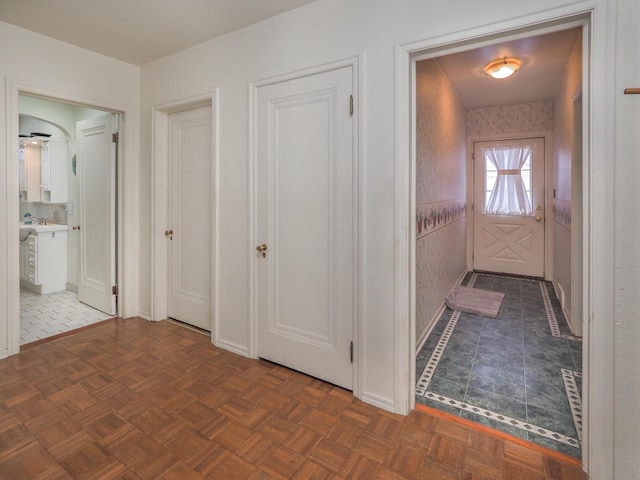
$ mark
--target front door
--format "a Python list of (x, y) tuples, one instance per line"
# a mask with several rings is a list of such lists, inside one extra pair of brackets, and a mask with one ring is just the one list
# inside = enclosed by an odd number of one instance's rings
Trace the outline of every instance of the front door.
[(495, 272), (540, 277), (544, 277), (545, 207), (544, 178), (544, 138), (530, 138), (525, 139), (479, 142), (474, 142), (474, 270)]
[(212, 124), (211, 105), (207, 105), (169, 114), (168, 151), (169, 177), (168, 204), (168, 225), (166, 236), (169, 242), (168, 255), (168, 316), (208, 331), (212, 330), (212, 197)]
[(77, 175), (79, 179), (79, 198), (78, 204), (80, 223), (73, 227), (79, 235), (80, 255), (78, 289), (78, 300), (112, 316), (116, 313), (116, 296), (113, 289), (116, 283), (116, 163), (117, 144), (113, 137), (117, 127), (117, 117), (113, 113), (80, 121), (76, 123), (76, 143)]
[(257, 177), (258, 195), (257, 228), (259, 245), (255, 246), (258, 284), (258, 356), (346, 388), (352, 389), (351, 341), (356, 287), (355, 219), (354, 130), (350, 105), (353, 77), (352, 66), (258, 87), (257, 98)]

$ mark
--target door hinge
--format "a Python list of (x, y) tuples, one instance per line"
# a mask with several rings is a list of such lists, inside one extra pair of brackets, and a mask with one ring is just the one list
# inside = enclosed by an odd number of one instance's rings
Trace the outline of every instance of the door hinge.
[(353, 95), (350, 95), (349, 102), (349, 111), (350, 115), (353, 115), (354, 109), (354, 102)]
[(119, 285), (117, 284), (112, 286), (112, 295), (119, 295)]
[(352, 340), (350, 343), (350, 362), (353, 363), (354, 349), (354, 345)]
[(112, 133), (112, 143), (118, 143), (119, 141), (119, 133), (115, 132), (117, 133)]

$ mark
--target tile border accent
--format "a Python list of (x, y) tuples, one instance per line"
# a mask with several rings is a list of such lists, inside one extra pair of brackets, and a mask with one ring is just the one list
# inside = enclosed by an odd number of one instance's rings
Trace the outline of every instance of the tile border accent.
[[(582, 440), (582, 402), (575, 378), (582, 378), (582, 373), (562, 369), (562, 374), (578, 439), (534, 425), (530, 423), (465, 402), (453, 399), (427, 390), (431, 380), (460, 317), (461, 311), (454, 311), (449, 320), (431, 356), (416, 383), (415, 394), (433, 401), (479, 415), (522, 430), (580, 449)], [(552, 336), (578, 340), (582, 338), (561, 334), (553, 308), (545, 285), (543, 281), (533, 280), (539, 283)], [(475, 283), (478, 275), (475, 271), (471, 276), (467, 286), (472, 287)]]
[(461, 313), (460, 311), (454, 311), (441, 336), (431, 356), (417, 382), (416, 387), (416, 395), (425, 396), (427, 388), (431, 380), (436, 368), (439, 363), (453, 331), (454, 330)]
[(550, 299), (544, 282), (538, 281), (544, 303), (546, 315), (549, 323), (550, 329), (552, 336), (582, 342), (582, 338), (577, 336), (561, 334), (554, 310)]
[[(454, 311), (432, 354), (418, 380), (416, 383), (416, 395), (424, 396), (427, 388), (431, 380), (436, 368), (439, 363), (453, 331), (462, 312), (458, 311)], [(470, 278), (467, 284), (468, 287), (472, 287), (475, 283), (478, 276), (478, 273), (473, 273)]]
[(565, 369), (561, 369), (563, 381), (566, 389), (567, 395), (579, 442), (582, 443), (582, 423), (583, 419), (582, 412), (582, 399), (575, 378), (582, 378), (582, 374), (579, 372), (572, 371)]
[(546, 429), (493, 411), (464, 402), (459, 401), (433, 392), (427, 391), (424, 397), (437, 402), (488, 418), (513, 427), (540, 435), (544, 437), (576, 448), (580, 448), (580, 444), (578, 440), (563, 434)]

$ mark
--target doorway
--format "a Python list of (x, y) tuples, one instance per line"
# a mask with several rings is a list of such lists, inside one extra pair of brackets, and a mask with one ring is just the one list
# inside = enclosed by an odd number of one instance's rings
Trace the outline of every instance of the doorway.
[(218, 232), (217, 227), (218, 203), (217, 171), (218, 165), (217, 126), (217, 91), (199, 97), (180, 100), (154, 107), (152, 179), (153, 191), (151, 234), (152, 263), (151, 288), (151, 320), (158, 321), (170, 318), (194, 327), (210, 336), (215, 344), (217, 311)]
[(473, 142), (473, 270), (495, 272), (543, 278), (545, 262), (545, 149), (544, 138), (516, 139)]
[(170, 113), (168, 117), (168, 160), (169, 168), (168, 201), (168, 220), (165, 236), (168, 241), (168, 292), (167, 301), (168, 317), (209, 332), (212, 330), (212, 271), (209, 267), (212, 261), (210, 221), (213, 209), (212, 200), (213, 194), (211, 182), (212, 166), (212, 129), (211, 106), (207, 105)]
[(19, 98), (19, 132), (20, 136), (19, 165), (20, 180), (19, 184), (20, 252), (20, 344), (26, 344), (104, 320), (116, 314), (116, 234), (116, 156), (117, 146), (112, 135), (117, 129), (117, 115), (103, 110), (75, 105), (60, 101), (21, 94)]
[[(492, 153), (496, 153), (496, 147), (516, 147), (521, 148), (529, 145), (528, 142), (514, 142), (513, 138), (517, 137), (517, 132), (529, 134), (521, 137), (536, 137), (535, 132), (549, 134), (553, 131), (553, 104), (548, 99), (554, 100), (555, 92), (551, 97), (535, 102), (531, 100), (522, 100), (520, 106), (514, 109), (502, 104), (475, 106), (476, 116), (457, 112), (457, 107), (448, 109), (450, 114), (444, 117), (440, 117), (442, 121), (434, 120), (421, 122), (418, 107), (414, 110), (413, 127), (411, 131), (415, 134), (414, 155), (416, 163), (416, 183), (413, 187), (418, 205), (416, 207), (416, 237), (421, 239), (431, 235), (434, 239), (429, 242), (433, 245), (438, 245), (438, 236), (453, 235), (442, 233), (447, 231), (451, 232), (459, 228), (457, 219), (451, 214), (449, 205), (441, 206), (442, 215), (436, 215), (436, 227), (431, 227), (433, 215), (424, 212), (434, 211), (448, 199), (441, 197), (430, 198), (428, 192), (438, 192), (438, 184), (447, 183), (457, 186), (448, 176), (437, 176), (447, 171), (441, 165), (447, 156), (460, 155), (456, 150), (444, 148), (449, 144), (459, 143), (460, 136), (464, 135), (468, 138), (480, 137), (484, 140), (488, 140), (492, 134), (506, 134), (511, 137), (509, 141), (499, 143), (494, 141), (492, 145), (476, 140), (474, 149), (474, 142), (469, 140), (469, 150), (475, 150), (475, 163), (471, 161), (471, 152), (469, 152), (469, 162), (467, 166), (467, 192), (475, 192), (475, 197), (469, 193), (468, 200), (468, 217), (462, 222), (467, 222), (467, 231), (469, 236), (467, 266), (468, 270), (484, 270), (521, 275), (533, 276), (541, 278), (548, 274), (548, 278), (553, 279), (554, 272), (552, 268), (545, 268), (546, 262), (544, 257), (552, 258), (550, 254), (551, 250), (546, 248), (544, 222), (546, 216), (550, 222), (556, 219), (552, 215), (552, 206), (551, 197), (544, 192), (545, 180), (549, 188), (549, 192), (553, 190), (553, 184), (549, 180), (558, 176), (552, 176), (544, 170), (545, 163), (544, 156), (539, 164), (533, 165), (530, 158), (525, 154), (519, 155), (519, 160), (512, 162), (495, 158), (491, 159), (486, 158)], [(489, 181), (491, 176), (493, 184), (497, 184), (500, 174), (518, 179), (522, 185), (521, 198), (528, 200), (528, 205), (517, 207), (522, 210), (518, 212), (519, 221), (526, 216), (527, 224), (514, 224), (511, 218), (505, 219), (502, 215), (513, 216), (514, 211), (501, 212), (502, 205), (489, 205), (493, 188)], [(442, 315), (443, 310), (436, 311), (432, 309), (430, 318), (424, 318), (424, 303), (420, 303), (423, 298), (420, 293), (420, 289), (425, 276), (421, 274), (420, 267), (416, 267), (415, 280), (412, 296), (417, 302), (413, 307), (416, 315), (415, 324), (424, 329), (419, 329), (414, 333), (420, 341), (415, 344), (421, 347), (424, 339), (429, 337), (430, 329), (439, 328), (438, 323)], [(561, 310), (557, 309), (552, 298), (549, 302), (548, 297), (553, 295), (553, 290), (549, 293), (549, 284), (544, 284), (544, 290), (541, 285), (533, 284), (534, 289), (526, 294), (527, 302), (518, 304), (508, 301), (507, 307), (508, 313), (522, 312), (535, 305), (539, 312), (557, 318), (562, 316)], [(474, 372), (473, 367), (466, 369), (462, 368), (468, 375), (467, 381), (461, 385), (462, 397), (457, 398), (460, 389), (451, 388), (452, 396), (440, 395), (441, 403), (451, 407), (453, 400), (459, 401), (460, 404), (472, 407), (470, 400), (466, 397), (469, 393), (469, 386), (475, 382), (474, 388), (478, 386), (481, 377), (487, 390), (492, 390), (487, 375), (491, 367), (485, 363), (491, 352), (481, 352), (486, 354), (487, 358), (471, 357), (473, 364), (477, 359), (478, 365), (487, 367), (481, 372)], [(412, 71), (415, 81), (412, 85), (412, 93), (416, 99), (414, 105), (418, 104), (421, 99), (421, 94), (417, 84), (419, 76), (425, 69), (420, 66), (422, 62), (430, 62), (435, 65), (429, 68), (434, 71), (439, 70), (444, 78), (456, 69), (451, 68), (451, 64), (446, 65), (445, 58), (440, 56), (443, 52), (441, 50), (431, 55), (424, 52), (417, 53)], [(530, 326), (530, 324), (511, 325), (513, 331), (492, 330), (490, 322), (484, 322), (483, 328), (489, 338), (481, 339), (482, 347), (488, 350), (500, 349), (499, 345), (487, 341), (497, 338), (506, 337), (515, 332), (513, 338), (522, 337), (522, 331)], [(497, 125), (501, 128), (510, 127), (514, 122), (514, 118), (508, 115), (519, 109), (526, 114), (529, 121), (528, 125), (520, 130), (491, 131)], [(445, 294), (440, 293), (440, 302), (442, 302), (447, 291), (460, 281), (467, 284), (476, 282), (476, 277), (464, 276), (465, 272), (458, 272), (457, 276), (462, 274), (462, 281), (459, 277), (457, 282), (450, 282), (448, 278), (443, 279)], [(455, 132), (451, 135), (437, 135), (433, 133), (438, 126), (445, 123), (450, 126), (456, 123), (456, 114), (467, 128), (461, 129), (449, 128), (449, 132)], [(430, 133), (442, 144), (435, 143), (435, 153), (420, 149), (420, 137)], [(575, 50), (576, 40), (581, 38), (583, 31), (576, 32), (574, 23), (570, 28), (558, 29), (555, 33), (567, 32), (568, 35), (573, 35), (573, 41), (566, 51), (567, 54)], [(462, 255), (452, 240), (446, 241), (440, 240), (440, 244), (446, 245), (446, 254), (453, 257), (452, 265)], [(480, 276), (481, 285), (497, 285), (507, 290), (516, 288), (507, 283)], [(486, 225), (487, 218), (486, 214), (487, 208), (495, 208), (493, 212), (501, 214), (498, 224)], [(413, 258), (420, 262), (425, 251), (433, 253), (433, 248), (423, 248), (418, 244), (414, 247)], [(578, 358), (577, 362), (581, 367), (582, 361), (581, 349), (561, 351), (562, 346), (558, 346), (558, 354), (571, 356), (573, 352)], [(499, 50), (503, 45), (494, 44), (495, 38), (485, 43), (479, 42), (485, 51), (491, 47)], [(432, 163), (436, 168), (430, 171), (421, 164), (430, 154), (433, 158)], [(537, 150), (544, 155), (546, 149), (544, 140), (540, 140), (539, 146), (531, 146), (531, 152)], [(420, 177), (421, 172), (428, 172), (437, 178), (421, 182)], [(566, 338), (573, 337), (567, 326), (563, 327), (567, 327), (559, 333), (557, 337)], [(517, 389), (520, 393), (525, 386), (525, 374), (522, 378), (513, 376), (514, 383), (520, 382), (522, 388)], [(580, 432), (577, 426), (578, 432), (574, 432), (573, 438), (565, 440), (575, 447)], [(435, 116), (441, 105), (433, 103), (429, 112), (430, 117)], [(464, 317), (459, 325), (469, 322), (472, 329), (478, 327), (478, 323)], [(518, 353), (525, 358), (527, 354), (539, 355), (533, 352), (533, 347), (525, 347), (525, 351)], [(455, 370), (456, 359), (448, 359), (449, 374)], [(497, 98), (501, 101), (509, 96), (506, 88), (502, 85), (503, 90)], [(518, 38), (514, 41), (513, 36), (509, 40), (511, 44), (519, 40), (526, 41), (530, 38), (525, 35), (519, 37), (514, 35)], [(535, 169), (542, 188), (536, 189), (534, 174)], [(428, 84), (431, 91), (438, 90), (437, 81)], [(530, 231), (523, 232), (522, 228), (537, 227), (538, 232)], [(478, 337), (471, 336), (462, 342), (478, 339), (481, 332), (475, 332)], [(458, 184), (465, 181), (465, 174), (461, 173), (458, 178)], [(455, 81), (450, 80), (455, 86), (450, 90), (461, 91)], [(501, 123), (500, 117), (505, 115), (510, 118), (505, 122)], [(543, 116), (530, 115), (536, 111), (543, 111)], [(422, 358), (418, 362), (423, 368), (427, 360)], [(563, 378), (558, 375), (559, 388), (562, 388)], [(517, 280), (517, 290), (524, 288), (519, 280)], [(476, 168), (475, 180), (471, 172), (474, 164)], [(481, 132), (471, 132), (475, 127), (482, 128)], [(539, 405), (533, 405), (528, 409), (533, 412)], [(462, 51), (453, 46), (451, 50), (457, 53)], [(542, 116), (550, 122), (538, 122)], [(453, 317), (454, 324), (447, 332), (451, 333), (455, 327), (455, 322)], [(456, 192), (451, 188), (440, 190), (448, 192)], [(515, 320), (514, 315), (504, 317), (510, 320)], [(534, 259), (525, 257), (535, 252)], [(474, 406), (487, 409), (487, 406), (478, 404)], [(464, 102), (464, 92), (461, 94), (465, 106), (470, 105)], [(507, 322), (503, 322), (502, 328), (506, 329)], [(461, 201), (456, 196), (450, 200)], [(532, 382), (528, 385), (533, 389), (535, 384)], [(478, 97), (478, 91), (474, 91), (474, 97)], [(439, 265), (433, 260), (430, 265)], [(419, 368), (414, 374), (420, 375)], [(456, 272), (446, 272), (451, 276)], [(576, 367), (572, 360), (572, 370)], [(446, 95), (439, 95), (440, 98), (446, 98)], [(446, 77), (441, 83), (447, 83)], [(428, 384), (430, 378), (423, 382)], [(409, 275), (412, 282), (415, 278)], [(467, 52), (468, 44), (463, 52)], [(517, 263), (521, 266), (513, 268)], [(577, 75), (580, 79), (580, 70)], [(576, 288), (581, 289), (582, 284)], [(504, 38), (500, 41), (507, 42)], [(464, 134), (459, 133), (464, 129)], [(519, 152), (524, 154), (524, 149)], [(456, 56), (452, 53), (450, 57)], [(535, 424), (530, 422), (529, 426)], [(444, 142), (445, 137), (448, 143)], [(434, 368), (439, 364), (435, 363)], [(429, 128), (424, 127), (429, 124)], [(459, 340), (454, 339), (454, 343)], [(549, 35), (548, 31), (544, 34)]]

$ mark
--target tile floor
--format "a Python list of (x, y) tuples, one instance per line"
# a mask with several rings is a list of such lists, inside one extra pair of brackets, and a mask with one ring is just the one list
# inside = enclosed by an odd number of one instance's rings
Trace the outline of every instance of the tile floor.
[(418, 354), (416, 364), (416, 403), (431, 406), (579, 458), (581, 437), (582, 344), (580, 338), (572, 336), (550, 283), (531, 279), (485, 274), (469, 273), (462, 284), (488, 290), (506, 292), (498, 317), (493, 319), (445, 309)]
[(21, 288), (20, 295), (20, 343), (23, 345), (105, 320), (112, 316), (94, 309), (78, 301), (77, 294), (66, 290), (45, 295), (39, 295), (27, 289)]

